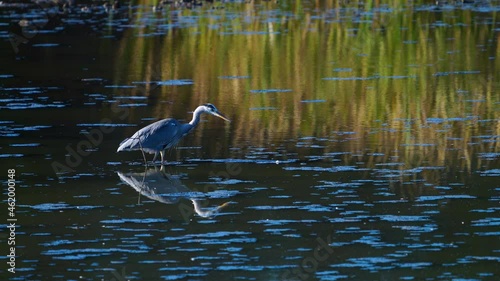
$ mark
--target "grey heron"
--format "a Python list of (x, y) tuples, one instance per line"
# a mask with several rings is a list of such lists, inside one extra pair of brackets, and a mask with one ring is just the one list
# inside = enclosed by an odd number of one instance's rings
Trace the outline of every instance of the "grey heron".
[[(162, 165), (160, 171), (156, 168), (152, 169), (146, 169), (144, 173), (128, 173), (128, 174), (117, 172), (122, 182), (123, 182), (132, 187), (142, 195), (161, 203), (168, 204), (174, 204), (179, 202), (183, 198), (191, 200), (195, 212), (201, 217), (206, 218), (210, 218), (218, 215), (221, 209), (229, 205), (231, 202), (226, 202), (220, 205), (212, 207), (204, 207), (206, 204), (206, 195), (200, 192), (194, 192), (182, 183), (179, 175), (172, 175), (165, 172)], [(181, 212), (185, 219), (188, 219), (187, 215), (192, 214), (192, 212)]]
[(213, 104), (208, 103), (198, 106), (194, 111), (192, 120), (188, 123), (181, 123), (175, 119), (171, 118), (161, 120), (153, 123), (137, 131), (133, 136), (122, 141), (118, 147), (117, 152), (124, 151), (141, 150), (150, 154), (154, 154), (153, 163), (156, 159), (159, 152), (161, 156), (161, 162), (164, 163), (164, 158), (165, 150), (174, 147), (180, 140), (182, 138), (195, 128), (199, 122), (201, 114), (205, 113), (213, 115), (230, 122)]

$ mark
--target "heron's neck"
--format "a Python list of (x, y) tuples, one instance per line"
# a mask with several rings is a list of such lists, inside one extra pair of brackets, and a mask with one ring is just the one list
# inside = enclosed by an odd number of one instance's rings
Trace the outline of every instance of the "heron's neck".
[(208, 218), (213, 216), (214, 215), (218, 212), (218, 208), (212, 209), (206, 209), (206, 210), (202, 208), (202, 202), (199, 202), (201, 201), (195, 199), (191, 199), (192, 202), (194, 207), (195, 212), (200, 216), (204, 218)]
[(197, 126), (200, 120), (200, 116), (202, 112), (203, 112), (202, 107), (198, 107), (193, 113), (193, 117), (191, 121), (188, 123), (194, 127)]

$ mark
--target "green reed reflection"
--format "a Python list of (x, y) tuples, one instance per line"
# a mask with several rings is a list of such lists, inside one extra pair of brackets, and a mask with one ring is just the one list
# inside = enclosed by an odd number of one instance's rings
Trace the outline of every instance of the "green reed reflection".
[[(128, 31), (117, 53), (116, 82), (126, 84), (135, 81), (155, 81), (177, 79), (192, 79), (192, 86), (164, 86), (154, 89), (154, 84), (146, 84), (144, 90), (132, 90), (130, 95), (156, 95), (153, 115), (159, 118), (167, 116), (184, 116), (186, 111), (208, 101), (218, 105), (232, 120), (233, 147), (246, 139), (256, 146), (267, 146), (270, 141), (279, 143), (302, 136), (326, 137), (332, 139), (325, 151), (339, 150), (335, 132), (354, 131), (356, 140), (343, 145), (343, 150), (378, 152), (390, 157), (397, 154), (402, 162), (422, 165), (445, 166), (452, 162), (467, 170), (485, 165), (476, 157), (477, 153), (499, 151), (499, 111), (498, 80), (495, 76), (500, 50), (494, 25), (496, 13), (478, 13), (465, 9), (456, 9), (444, 12), (426, 8), (418, 2), (412, 6), (404, 6), (398, 1), (385, 1), (388, 5), (373, 3), (362, 5), (355, 1), (345, 5), (330, 0), (312, 4), (307, 1), (286, 1), (281, 4), (266, 3), (228, 4), (225, 9), (181, 9), (155, 13), (148, 8), (134, 15), (136, 21), (147, 22), (147, 27)], [(173, 102), (172, 107), (156, 101)], [(241, 78), (227, 80), (226, 76), (237, 76)], [(276, 110), (250, 110), (270, 107)], [(270, 92), (259, 90), (278, 89)]]

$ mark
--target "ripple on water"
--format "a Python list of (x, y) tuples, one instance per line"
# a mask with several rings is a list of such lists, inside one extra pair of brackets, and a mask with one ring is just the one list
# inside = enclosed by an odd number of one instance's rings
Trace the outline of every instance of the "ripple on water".
[(247, 209), (262, 210), (282, 210), (293, 209), (297, 209), (297, 207), (295, 206), (277, 206), (273, 205), (273, 206), (268, 205), (265, 205), (261, 206), (252, 206), (246, 207)]
[(385, 76), (373, 75), (375, 76), (361, 77), (356, 76), (350, 77), (326, 77), (322, 78), (323, 80), (336, 81), (362, 81), (367, 80), (386, 79), (401, 79), (416, 78), (416, 76), (411, 75), (409, 76), (405, 75), (401, 75)]
[(80, 123), (75, 126), (82, 127), (133, 127), (137, 126), (136, 124), (118, 123)]
[(432, 264), (431, 262), (415, 262), (411, 263), (395, 263), (396, 266), (400, 268), (406, 268), (417, 269), (421, 269), (425, 267), (429, 267), (433, 265)]
[(442, 76), (459, 75), (475, 74), (479, 74), (481, 73), (480, 71), (470, 70), (466, 70), (462, 71), (457, 71), (441, 72), (437, 72), (433, 74), (433, 76), (438, 77)]
[(127, 104), (121, 104), (117, 106), (119, 107), (145, 107), (149, 105), (145, 103), (129, 103)]
[(165, 86), (177, 86), (190, 85), (194, 84), (193, 80), (189, 79), (176, 79), (172, 80), (168, 80), (155, 82), (158, 84), (156, 85)]
[(101, 208), (104, 206), (93, 206), (77, 205), (77, 206), (64, 203), (43, 203), (45, 204), (31, 205), (33, 206), (24, 205), (22, 206), (34, 209), (40, 211), (49, 212), (59, 210), (68, 210), (72, 209), (83, 210), (87, 210), (99, 208)]
[(12, 128), (12, 130), (17, 131), (37, 131), (41, 129), (51, 128), (53, 126), (41, 125), (37, 125), (33, 126), (27, 126)]
[[(213, 199), (218, 199), (231, 198), (241, 193), (237, 190), (230, 190), (219, 189), (209, 192), (201, 192), (195, 193), (200, 197), (201, 197)], [(216, 184), (218, 183), (213, 183)]]
[(368, 169), (359, 168), (354, 166), (340, 166), (328, 167), (308, 166), (303, 166), (301, 167), (283, 167), (284, 170), (291, 171), (305, 171), (326, 172), (331, 172), (335, 173), (337, 172), (358, 171), (364, 171)]
[(323, 103), (327, 101), (323, 99), (314, 99), (312, 100), (301, 100), (301, 103)]
[(33, 44), (32, 47), (41, 47), (41, 48), (56, 47), (60, 45), (61, 44), (55, 43), (44, 43), (42, 44)]
[(55, 240), (50, 242), (42, 243), (40, 245), (48, 247), (52, 247), (64, 245), (69, 245), (77, 243), (85, 243), (83, 244), (96, 243), (100, 241), (96, 239), (90, 240), (77, 240), (79, 239), (71, 240), (67, 240), (61, 239), (63, 240)]
[(189, 159), (190, 162), (195, 162), (195, 163), (199, 162), (204, 163), (202, 162), (221, 163), (246, 163), (265, 164), (284, 164), (293, 163), (298, 161), (298, 159), (277, 160), (259, 159), (241, 159), (235, 158), (213, 159), (206, 159), (192, 158), (194, 159)]
[(144, 96), (115, 96), (114, 99), (120, 99), (120, 100), (125, 99), (140, 100), (144, 100), (148, 98)]
[(408, 216), (400, 215), (380, 215), (382, 216), (378, 216), (380, 220), (394, 222), (408, 222), (425, 221), (429, 221), (429, 217), (425, 216), (412, 216), (406, 215)]
[(15, 147), (35, 147), (40, 146), (40, 143), (20, 143), (18, 144), (11, 144), (8, 146)]
[(115, 224), (134, 223), (142, 224), (161, 223), (165, 223), (169, 221), (165, 219), (153, 218), (145, 218), (137, 219), (127, 218), (123, 218), (121, 219), (103, 220), (99, 221), (104, 224)]
[[(166, 280), (173, 280), (184, 279), (187, 277), (198, 277), (206, 275), (209, 271), (213, 270), (213, 268), (211, 267), (201, 266), (197, 266), (195, 265), (187, 267), (181, 266), (173, 266), (169, 265), (171, 266), (163, 267), (159, 268), (159, 271), (175, 271), (184, 272), (181, 274), (170, 274), (170, 272), (168, 276), (161, 276)], [(205, 273), (202, 272), (207, 272)]]
[(357, 188), (365, 184), (361, 182), (342, 182), (326, 181), (322, 180), (321, 183), (323, 183), (324, 184), (315, 186), (313, 187), (321, 189), (334, 188)]
[(295, 229), (287, 228), (266, 228), (268, 229), (264, 229), (265, 234), (266, 233), (270, 233), (272, 235), (283, 235), (288, 232), (296, 232), (296, 230)]
[(26, 103), (21, 103), (17, 102), (15, 103), (9, 103), (4, 106), (0, 106), (0, 109), (23, 110), (28, 109), (53, 108), (61, 108), (66, 107), (66, 105), (61, 103), (62, 102), (56, 102), (44, 104), (34, 102)]
[(249, 76), (220, 76), (217, 78), (222, 79), (248, 79), (251, 77)]
[(463, 122), (467, 121), (472, 120), (475, 118), (470, 116), (468, 117), (460, 117), (442, 118), (428, 118), (426, 119), (426, 123), (433, 124), (438, 124), (448, 122)]
[(471, 226), (478, 227), (487, 227), (496, 226), (500, 226), (500, 218), (493, 217), (483, 218), (485, 219), (476, 220), (471, 222)]
[(496, 231), (496, 232), (494, 231), (492, 232), (474, 232), (474, 235), (479, 236), (500, 236), (500, 232)]
[(139, 245), (134, 247), (134, 245), (127, 245), (127, 248), (91, 248), (69, 249), (52, 249), (45, 251), (41, 252), (42, 255), (53, 256), (53, 259), (66, 260), (82, 260), (86, 258), (93, 257), (97, 257), (110, 255), (116, 253), (138, 254), (145, 253), (149, 253), (150, 247), (143, 245)]
[(263, 219), (261, 220), (256, 220), (247, 222), (249, 223), (258, 224), (262, 224), (266, 226), (273, 226), (278, 225), (278, 226), (282, 225), (293, 224), (309, 224), (318, 223), (318, 221), (316, 220), (309, 220), (305, 219), (301, 220), (290, 220), (282, 219), (284, 220), (274, 219)]
[(406, 147), (428, 147), (437, 146), (437, 144), (431, 143), (412, 143), (404, 144), (405, 143), (401, 144), (401, 146)]
[(498, 177), (500, 176), (500, 169), (490, 169), (492, 170), (487, 170), (479, 172), (481, 176), (485, 176)]
[(351, 72), (352, 70), (352, 68), (334, 68), (333, 71), (338, 72)]
[(291, 266), (285, 265), (279, 266), (273, 265), (273, 266), (253, 265), (221, 265), (216, 268), (216, 270), (225, 271), (236, 271), (234, 270), (243, 271), (259, 271), (266, 270), (281, 269), (288, 268)]
[(370, 77), (324, 77), (323, 80), (340, 81), (349, 81), (366, 80), (370, 80), (374, 78)]
[(255, 181), (242, 180), (234, 179), (220, 179), (218, 178), (211, 182), (197, 182), (197, 184), (219, 185), (232, 185), (250, 183), (255, 183)]
[(19, 158), (25, 156), (22, 154), (0, 154), (0, 158)]
[(346, 275), (340, 275), (338, 271), (332, 270), (326, 270), (324, 271), (319, 271), (315, 274), (317, 278), (321, 281), (332, 281), (346, 279), (350, 278)]
[[(179, 241), (182, 243), (189, 243), (197, 245), (228, 245), (234, 243), (254, 243), (258, 240), (253, 237), (247, 237), (252, 233), (243, 231), (216, 231), (218, 232), (213, 232), (192, 234), (188, 234), (180, 236), (168, 236), (160, 240), (167, 241)], [(184, 248), (180, 250), (188, 250), (193, 248)]]
[(262, 94), (275, 93), (292, 92), (292, 89), (257, 89), (253, 90), (250, 90), (250, 93), (257, 94)]
[(476, 199), (476, 197), (475, 196), (467, 195), (460, 195), (456, 194), (458, 195), (448, 195), (430, 196), (420, 196), (414, 201), (418, 202), (433, 201), (439, 200), (454, 199)]
[(476, 263), (480, 261), (487, 261), (500, 262), (500, 257), (496, 256), (466, 256), (466, 257), (458, 259), (457, 262), (461, 264), (468, 263)]
[(490, 207), (492, 208), (482, 209), (475, 209), (468, 211), (470, 212), (487, 213), (494, 213), (500, 210), (500, 208)]
[(82, 78), (81, 81), (84, 82), (103, 82), (107, 80), (103, 78), (102, 78)]
[(392, 263), (396, 260), (383, 257), (360, 257), (358, 258), (349, 258), (346, 263), (337, 264), (329, 265), (332, 267), (338, 267), (351, 268), (355, 267), (372, 272), (376, 272), (380, 270), (390, 270), (396, 268)]
[(397, 226), (395, 225), (391, 227), (411, 232), (420, 233), (425, 233), (432, 232), (438, 229), (437, 225), (433, 224), (426, 224), (422, 226), (412, 225), (408, 225)]

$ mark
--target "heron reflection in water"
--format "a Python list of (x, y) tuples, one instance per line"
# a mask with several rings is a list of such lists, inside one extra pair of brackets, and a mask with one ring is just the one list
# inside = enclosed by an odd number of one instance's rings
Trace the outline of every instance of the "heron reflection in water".
[(194, 211), (200, 216), (204, 218), (208, 218), (216, 216), (222, 208), (226, 207), (230, 202), (226, 202), (216, 207), (203, 208), (203, 199), (196, 196), (198, 192), (194, 192), (184, 185), (180, 180), (180, 175), (172, 175), (164, 172), (163, 165), (161, 169), (153, 168), (148, 169), (143, 173), (131, 173), (125, 174), (117, 171), (118, 175), (122, 181), (136, 190), (142, 195), (159, 202), (167, 204), (175, 204), (182, 198), (186, 198), (192, 201), (194, 207)]
[[(136, 132), (132, 137), (128, 138), (121, 142), (116, 152), (125, 151), (140, 150), (147, 153), (154, 154), (153, 163), (156, 159), (159, 152), (162, 164), (164, 161), (165, 150), (176, 146), (179, 141), (182, 138), (194, 129), (199, 123), (201, 114), (206, 113), (216, 116), (230, 122), (213, 104), (208, 103), (198, 106), (194, 111), (192, 120), (188, 123), (183, 124), (176, 120), (171, 118), (160, 120), (145, 127)], [(144, 161), (146, 162), (145, 156)]]

